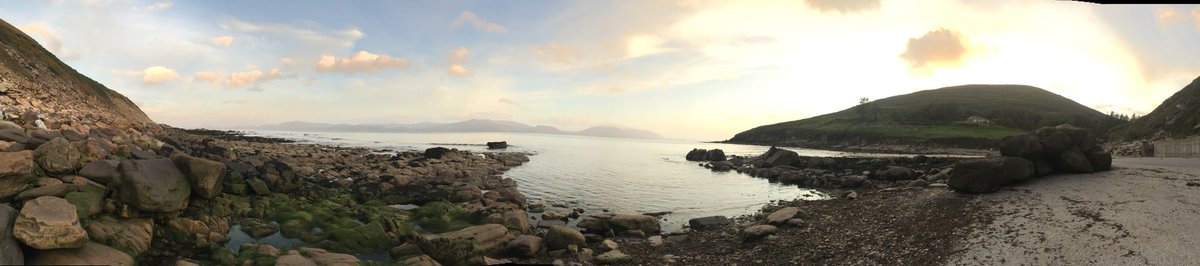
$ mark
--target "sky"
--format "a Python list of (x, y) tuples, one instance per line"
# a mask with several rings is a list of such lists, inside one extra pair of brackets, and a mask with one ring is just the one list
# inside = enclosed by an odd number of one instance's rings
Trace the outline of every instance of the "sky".
[(24, 31), (77, 70), (134, 100), (154, 121), (184, 128), (235, 128), (292, 121), (371, 124), (462, 121), (468, 119), (497, 119), (576, 130), (598, 125), (647, 129), (672, 138), (719, 141), (756, 126), (795, 120), (850, 108), (862, 97), (875, 99), (961, 84), (1025, 84), (1044, 88), (1106, 113), (1146, 114), (1200, 74), (1200, 5), (1103, 5), (1057, 1), (921, 0), (688, 1), (290, 1), (0, 0), (0, 17)]

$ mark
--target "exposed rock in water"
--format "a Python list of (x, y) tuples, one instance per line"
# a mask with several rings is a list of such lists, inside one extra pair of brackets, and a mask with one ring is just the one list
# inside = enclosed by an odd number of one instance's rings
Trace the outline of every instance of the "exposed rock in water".
[(617, 214), (607, 221), (610, 228), (617, 232), (628, 230), (638, 230), (651, 234), (660, 232), (661, 227), (660, 222), (657, 218), (651, 216), (639, 214)]
[(762, 158), (765, 158), (765, 162), (769, 167), (790, 166), (794, 166), (800, 164), (800, 157), (797, 152), (778, 148), (772, 146), (767, 152), (762, 155)]
[(709, 161), (725, 161), (726, 159), (725, 153), (720, 149), (713, 149), (707, 151), (704, 157), (704, 160)]
[(507, 248), (510, 253), (519, 256), (529, 257), (534, 255), (542, 249), (543, 243), (543, 239), (539, 237), (531, 235), (522, 235), (517, 237), (508, 243)]
[(424, 157), (431, 159), (440, 159), (447, 154), (451, 152), (451, 150), (443, 147), (433, 147), (435, 148), (430, 148), (426, 149), (424, 153)]
[(449, 265), (465, 265), (480, 262), (483, 256), (490, 256), (501, 255), (509, 242), (514, 238), (504, 226), (499, 223), (473, 226), (457, 231), (422, 237), (418, 240), (418, 244), (425, 253), (439, 262)]
[(584, 236), (579, 231), (567, 226), (555, 226), (548, 231), (545, 237), (546, 245), (549, 250), (564, 249), (571, 245), (575, 245), (578, 247), (583, 245), (585, 240)]
[(504, 141), (501, 141), (497, 142), (487, 142), (487, 145), (489, 149), (504, 149), (508, 147), (508, 144)]
[(698, 149), (694, 148), (693, 150), (689, 151), (685, 157), (686, 160), (691, 161), (704, 161), (707, 155), (707, 150), (703, 149)]

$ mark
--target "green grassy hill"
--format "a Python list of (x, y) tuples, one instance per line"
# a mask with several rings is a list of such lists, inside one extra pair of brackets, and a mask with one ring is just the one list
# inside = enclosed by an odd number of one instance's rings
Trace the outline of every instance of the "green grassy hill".
[(1183, 138), (1195, 135), (1200, 135), (1200, 76), (1167, 99), (1150, 113), (1134, 120), (1129, 123), (1113, 128), (1108, 134), (1110, 140), (1117, 141), (1143, 140), (1157, 140), (1167, 138)]
[[(1036, 87), (1021, 85), (965, 85), (923, 91), (881, 99), (833, 113), (805, 119), (757, 127), (737, 134), (726, 142), (752, 144), (796, 146), (819, 148), (846, 145), (896, 144), (909, 145), (917, 144), (942, 147), (991, 148), (1001, 137), (1020, 134), (1041, 127), (1068, 123), (1091, 131), (1098, 135), (1123, 122), (1071, 100)], [(988, 119), (991, 123), (977, 123), (965, 121), (973, 115)]]

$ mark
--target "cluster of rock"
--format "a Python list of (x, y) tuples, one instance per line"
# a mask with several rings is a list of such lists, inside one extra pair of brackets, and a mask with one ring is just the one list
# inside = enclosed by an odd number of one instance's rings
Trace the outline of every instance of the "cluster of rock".
[(717, 149), (707, 150), (703, 149), (694, 149), (687, 153), (685, 158), (689, 161), (710, 161), (717, 162), (726, 160), (726, 156), (722, 149)]
[(772, 147), (762, 155), (752, 157), (730, 156), (725, 160), (724, 154), (718, 150), (693, 149), (688, 155), (688, 160), (695, 158), (706, 158), (715, 151), (721, 154), (720, 160), (714, 160), (700, 165), (715, 171), (725, 171), (734, 170), (738, 172), (779, 182), (813, 188), (882, 188), (902, 186), (945, 186), (950, 167), (957, 159), (947, 158), (932, 158), (924, 156), (866, 159), (868, 158), (847, 158), (813, 157), (801, 156), (794, 151)]
[(1097, 171), (1105, 171), (1111, 168), (1112, 158), (1109, 153), (1100, 148), (1099, 141), (1086, 130), (1067, 125), (1061, 125), (1054, 127), (1043, 127), (1030, 134), (1006, 137), (1000, 141), (1001, 157), (997, 157), (962, 161), (955, 165), (950, 174), (948, 185), (955, 190), (972, 193), (987, 193), (999, 190), (1002, 186), (1032, 178), (1045, 176), (1057, 173), (1087, 173)]
[(1108, 148), (1110, 154), (1117, 156), (1136, 157), (1149, 157), (1154, 156), (1154, 146), (1151, 142), (1144, 140), (1137, 140), (1112, 144), (1112, 146)]

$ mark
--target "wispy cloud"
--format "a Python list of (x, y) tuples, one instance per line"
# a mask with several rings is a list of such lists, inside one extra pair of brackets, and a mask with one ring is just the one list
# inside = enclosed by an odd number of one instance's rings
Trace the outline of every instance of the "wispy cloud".
[(477, 30), (496, 33), (503, 33), (509, 31), (505, 27), (488, 21), (469, 11), (463, 11), (460, 15), (453, 20), (450, 25), (452, 29), (456, 29), (464, 25), (469, 25)]
[(146, 85), (155, 85), (180, 78), (178, 74), (174, 69), (162, 66), (154, 66), (144, 69), (142, 72), (142, 83)]
[(316, 66), (316, 70), (322, 72), (331, 72), (354, 73), (366, 72), (369, 73), (389, 69), (402, 69), (408, 66), (408, 60), (387, 55), (379, 54), (375, 54), (365, 51), (359, 51), (350, 57), (339, 58), (332, 55), (322, 55), (318, 60)]

